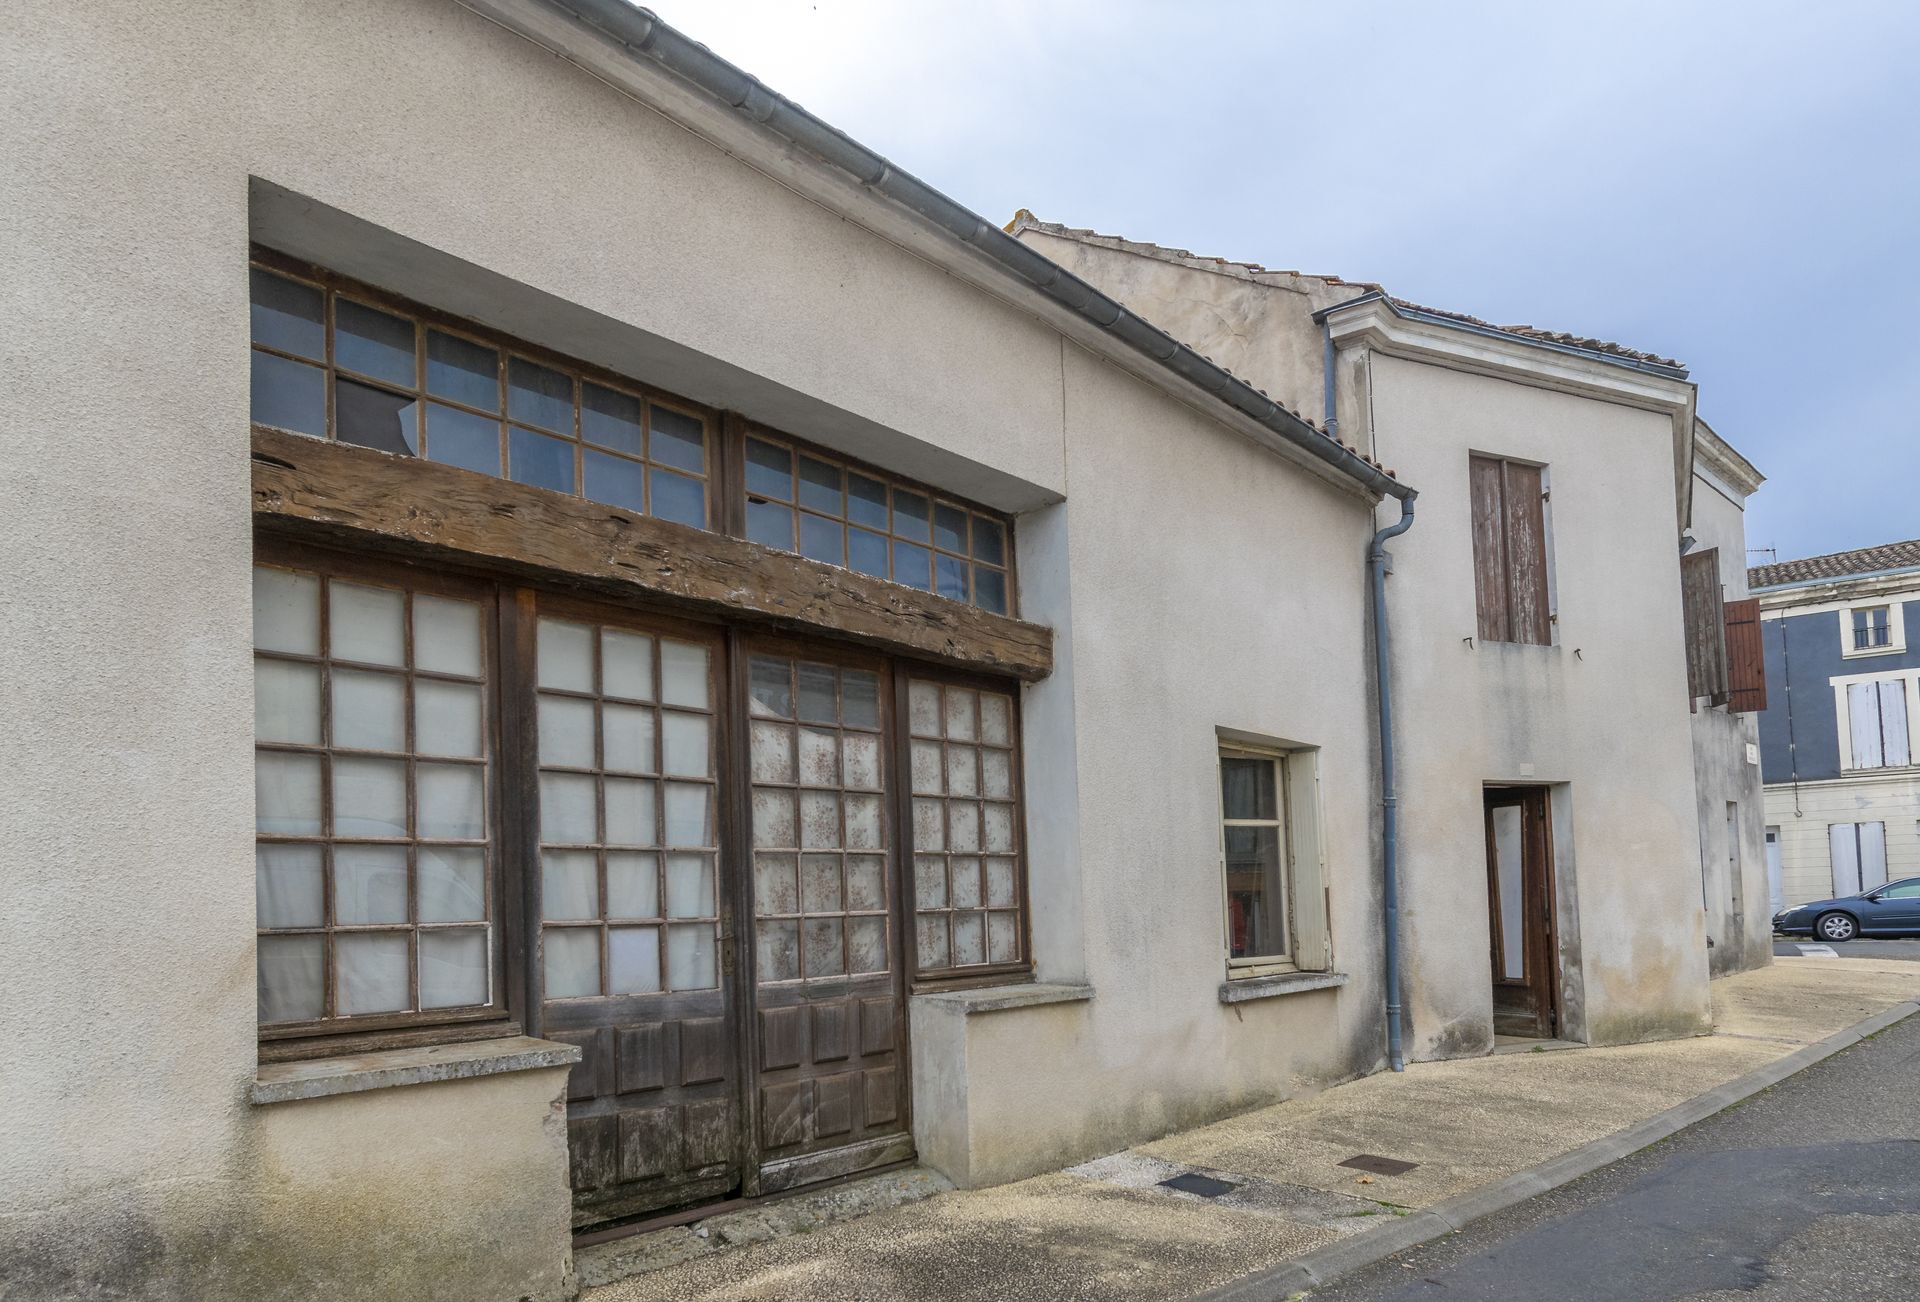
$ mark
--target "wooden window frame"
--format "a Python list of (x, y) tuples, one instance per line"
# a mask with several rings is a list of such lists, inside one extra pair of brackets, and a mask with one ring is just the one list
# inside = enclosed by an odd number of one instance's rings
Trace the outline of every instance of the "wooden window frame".
[[(1216, 787), (1220, 789), (1220, 868), (1222, 897), (1228, 904), (1224, 917), (1228, 972), (1229, 978), (1242, 978), (1298, 971), (1296, 929), (1297, 909), (1287, 753), (1224, 743), (1218, 750), (1218, 764), (1228, 760), (1253, 761), (1269, 765), (1277, 810), (1273, 819), (1235, 819), (1225, 814), (1224, 785), (1216, 775)], [(1231, 883), (1226, 848), (1226, 831), (1231, 827), (1271, 827), (1275, 829), (1282, 903), (1283, 951), (1271, 954), (1236, 956), (1232, 955)]]
[[(1218, 731), (1213, 771), (1219, 892), (1222, 905), (1222, 954), (1229, 981), (1292, 973), (1330, 972), (1334, 970), (1331, 906), (1320, 783), (1321, 749), (1316, 747), (1256, 739), (1236, 731)], [(1233, 957), (1227, 893), (1224, 792), (1219, 778), (1221, 758), (1265, 759), (1274, 762), (1281, 823), (1282, 870), (1286, 893), (1288, 952), (1282, 956)]]
[[(1479, 641), (1523, 645), (1554, 646), (1558, 641), (1557, 596), (1553, 574), (1549, 476), (1546, 464), (1470, 451), (1468, 485), (1469, 514), (1476, 601), (1476, 631)], [(1538, 573), (1527, 583), (1515, 556), (1516, 544), (1525, 544), (1526, 560)], [(1516, 499), (1535, 508), (1524, 516), (1515, 516)], [(1537, 495), (1529, 502), (1526, 479), (1530, 477), (1538, 482)], [(1487, 476), (1493, 475), (1498, 493), (1486, 498)], [(1537, 540), (1526, 537), (1527, 525), (1537, 527)], [(1490, 515), (1483, 518), (1483, 498), (1490, 503)]]

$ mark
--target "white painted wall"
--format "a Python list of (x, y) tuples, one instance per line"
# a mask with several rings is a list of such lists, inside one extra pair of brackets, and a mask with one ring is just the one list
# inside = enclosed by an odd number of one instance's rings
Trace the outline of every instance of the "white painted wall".
[(1765, 788), (1765, 824), (1779, 829), (1785, 908), (1835, 896), (1828, 829), (1834, 823), (1885, 822), (1889, 878), (1920, 875), (1920, 775), (1906, 772), (1884, 777), (1854, 778), (1806, 783)]

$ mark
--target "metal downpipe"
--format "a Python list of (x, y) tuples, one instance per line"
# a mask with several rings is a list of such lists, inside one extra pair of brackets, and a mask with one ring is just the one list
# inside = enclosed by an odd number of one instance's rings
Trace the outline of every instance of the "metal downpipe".
[(1383, 862), (1383, 911), (1388, 1059), (1392, 1071), (1404, 1072), (1398, 913), (1398, 827), (1392, 691), (1390, 673), (1390, 630), (1386, 601), (1387, 541), (1409, 530), (1414, 522), (1414, 498), (1402, 499), (1400, 521), (1379, 531), (1373, 536), (1368, 555), (1374, 629), (1375, 672), (1381, 757)]

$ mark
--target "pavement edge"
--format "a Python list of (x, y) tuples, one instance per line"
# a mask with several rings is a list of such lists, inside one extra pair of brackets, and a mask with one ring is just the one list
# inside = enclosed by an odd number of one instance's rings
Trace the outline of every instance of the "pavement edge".
[(1482, 1218), (1559, 1187), (1658, 1142), (1886, 1029), (1920, 1011), (1920, 1001), (1911, 998), (1629, 1127), (1494, 1182), (1396, 1218), (1391, 1224), (1324, 1246), (1196, 1296), (1192, 1302), (1281, 1302), (1401, 1252), (1457, 1231)]

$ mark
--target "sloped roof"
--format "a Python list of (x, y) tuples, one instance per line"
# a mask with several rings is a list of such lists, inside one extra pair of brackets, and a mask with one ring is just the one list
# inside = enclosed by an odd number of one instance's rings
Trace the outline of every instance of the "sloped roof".
[(1753, 567), (1748, 570), (1749, 586), (1753, 589), (1842, 579), (1848, 577), (1911, 568), (1920, 569), (1920, 539), (1915, 539)]

